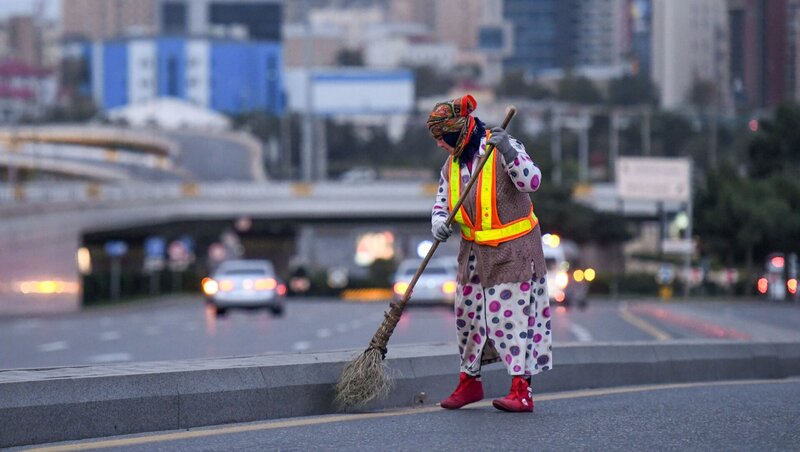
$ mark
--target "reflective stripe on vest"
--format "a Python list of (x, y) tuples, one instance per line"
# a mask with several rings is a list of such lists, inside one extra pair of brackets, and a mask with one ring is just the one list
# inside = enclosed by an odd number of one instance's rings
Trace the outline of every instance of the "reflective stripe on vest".
[[(463, 239), (476, 242), (476, 243), (494, 246), (526, 234), (532, 230), (538, 222), (531, 205), (530, 213), (523, 217), (505, 224), (501, 223), (497, 214), (496, 201), (496, 180), (495, 175), (496, 153), (493, 152), (478, 176), (477, 182), (479, 194), (476, 198), (476, 219), (473, 223), (464, 209), (463, 204), (455, 214), (454, 220), (460, 224)], [(449, 205), (451, 212), (460, 194), (460, 166), (457, 158), (451, 157), (450, 162), (450, 188)]]

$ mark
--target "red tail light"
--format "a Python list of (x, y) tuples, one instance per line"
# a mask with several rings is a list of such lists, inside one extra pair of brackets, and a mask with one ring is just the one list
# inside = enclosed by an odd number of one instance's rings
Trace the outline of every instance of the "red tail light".
[(762, 294), (766, 294), (766, 293), (768, 289), (768, 281), (767, 279), (762, 277), (758, 279), (757, 284), (757, 290)]

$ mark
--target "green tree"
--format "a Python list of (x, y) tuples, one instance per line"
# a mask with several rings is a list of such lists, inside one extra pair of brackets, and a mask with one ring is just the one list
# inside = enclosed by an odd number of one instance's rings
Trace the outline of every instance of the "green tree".
[(748, 147), (749, 167), (751, 175), (755, 177), (763, 177), (783, 171), (797, 171), (800, 166), (800, 105), (783, 105), (776, 110), (774, 119), (760, 119), (759, 124), (759, 130)]
[(609, 84), (609, 103), (613, 105), (627, 106), (634, 105), (655, 105), (658, 100), (658, 92), (656, 87), (648, 76), (644, 73), (640, 73), (635, 75), (626, 75), (622, 77), (611, 80)]
[(415, 91), (416, 98), (428, 97), (429, 96), (441, 95), (448, 92), (452, 88), (455, 83), (455, 79), (453, 76), (440, 73), (435, 68), (428, 66), (414, 67)]
[(798, 251), (800, 244), (797, 239), (800, 235), (800, 218), (797, 213), (800, 206), (800, 180), (787, 174), (762, 179), (752, 180), (742, 176), (730, 165), (725, 165), (718, 171), (709, 173), (706, 182), (699, 187), (695, 199), (696, 210), (695, 221), (695, 230), (701, 240), (703, 248), (720, 261), (729, 265), (744, 262), (751, 276), (755, 268), (755, 260), (764, 258), (768, 253), (776, 251)]
[(572, 201), (571, 189), (561, 186), (555, 186), (551, 184), (543, 184), (539, 190), (531, 195), (535, 208), (536, 214), (540, 219), (543, 233), (549, 232), (556, 233), (569, 238), (581, 244), (591, 242), (608, 244), (613, 243), (621, 243), (631, 237), (623, 217), (617, 215), (597, 212), (586, 206)]
[(582, 76), (574, 76), (568, 72), (558, 83), (558, 99), (569, 102), (573, 102), (581, 104), (594, 105), (603, 103), (604, 99), (602, 94), (590, 79)]
[(716, 85), (713, 81), (702, 79), (697, 79), (694, 82), (689, 91), (688, 95), (690, 104), (701, 110), (713, 107), (717, 104), (718, 94), (718, 90)]
[(495, 89), (498, 95), (502, 97), (522, 97), (539, 100), (553, 97), (553, 93), (542, 85), (536, 82), (529, 82), (522, 71), (512, 71), (505, 74)]

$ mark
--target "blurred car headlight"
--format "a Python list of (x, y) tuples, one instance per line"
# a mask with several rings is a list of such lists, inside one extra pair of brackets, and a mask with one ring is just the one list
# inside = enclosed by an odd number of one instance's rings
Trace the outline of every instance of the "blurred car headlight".
[(590, 282), (594, 280), (596, 276), (596, 274), (595, 270), (591, 268), (588, 268), (584, 270), (584, 277), (586, 281)]
[(454, 294), (456, 291), (457, 287), (457, 283), (454, 281), (448, 281), (444, 283), (443, 282), (442, 289), (443, 293), (449, 295)]
[(567, 273), (565, 272), (558, 272), (555, 280), (558, 287), (562, 289), (566, 288), (569, 282), (569, 277)]
[(225, 292), (233, 291), (234, 285), (233, 281), (229, 280), (223, 280), (219, 282), (219, 290)]
[(394, 284), (394, 292), (396, 295), (403, 296), (408, 288), (409, 284), (408, 282), (398, 282)]
[(205, 277), (201, 283), (203, 292), (207, 295), (211, 296), (215, 294), (219, 291), (219, 286), (217, 282), (211, 278)]

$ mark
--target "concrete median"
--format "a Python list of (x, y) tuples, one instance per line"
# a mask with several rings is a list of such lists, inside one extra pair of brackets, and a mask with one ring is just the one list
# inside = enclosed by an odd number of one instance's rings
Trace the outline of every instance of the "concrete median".
[[(358, 350), (309, 354), (274, 355), (163, 362), (60, 368), (0, 371), (0, 448), (50, 442), (231, 423), (334, 413), (333, 389), (343, 366)], [(534, 393), (633, 385), (743, 379), (783, 378), (800, 375), (800, 342), (748, 342), (677, 341), (669, 342), (566, 344), (554, 348), (555, 369), (534, 378)], [(392, 347), (386, 360), (397, 384), (387, 399), (371, 402), (363, 411), (433, 404), (450, 394), (457, 379), (458, 363), (454, 345), (442, 344)], [(487, 398), (507, 393), (510, 380), (500, 363), (485, 368), (483, 373)]]

